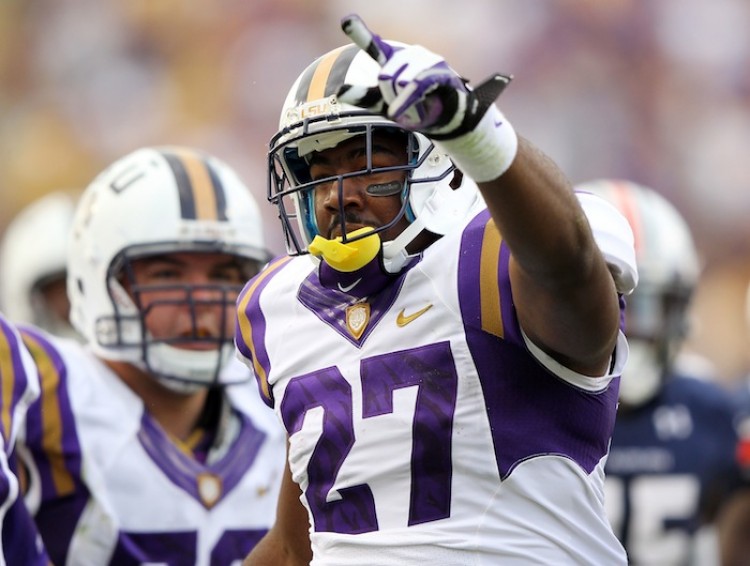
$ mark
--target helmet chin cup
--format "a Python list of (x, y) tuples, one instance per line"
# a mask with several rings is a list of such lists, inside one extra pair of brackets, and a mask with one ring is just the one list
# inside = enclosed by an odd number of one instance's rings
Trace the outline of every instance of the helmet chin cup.
[[(181, 349), (165, 344), (156, 344), (149, 346), (146, 362), (146, 369), (155, 376), (162, 385), (175, 392), (188, 394), (196, 392), (204, 388), (220, 384), (219, 376), (221, 368), (225, 366), (232, 357), (234, 350), (233, 344), (227, 343), (218, 349), (209, 351), (200, 351)], [(220, 385), (228, 385), (227, 382)], [(248, 380), (251, 375), (247, 374)]]

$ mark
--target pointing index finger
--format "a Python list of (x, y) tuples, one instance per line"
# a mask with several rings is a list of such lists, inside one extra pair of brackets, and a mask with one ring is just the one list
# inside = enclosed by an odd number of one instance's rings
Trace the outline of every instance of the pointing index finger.
[(341, 21), (341, 27), (345, 34), (371, 57), (381, 65), (385, 64), (392, 55), (394, 49), (384, 41), (381, 37), (369, 30), (363, 20), (356, 13), (343, 18)]

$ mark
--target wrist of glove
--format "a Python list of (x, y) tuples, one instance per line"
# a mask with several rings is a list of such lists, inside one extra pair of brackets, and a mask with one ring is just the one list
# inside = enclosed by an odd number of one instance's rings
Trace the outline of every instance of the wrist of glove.
[(470, 131), (448, 139), (442, 139), (428, 134), (442, 150), (446, 152), (461, 171), (478, 183), (491, 181), (499, 177), (508, 170), (516, 155), (518, 146), (517, 134), (512, 126), (493, 103)]

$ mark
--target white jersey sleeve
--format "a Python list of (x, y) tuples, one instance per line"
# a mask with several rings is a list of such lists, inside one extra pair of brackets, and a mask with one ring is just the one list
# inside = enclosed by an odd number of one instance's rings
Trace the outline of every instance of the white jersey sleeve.
[(638, 284), (638, 274), (635, 253), (633, 232), (626, 218), (610, 203), (597, 195), (579, 191), (576, 195), (589, 221), (595, 239), (614, 278), (618, 292), (626, 295), (631, 293)]

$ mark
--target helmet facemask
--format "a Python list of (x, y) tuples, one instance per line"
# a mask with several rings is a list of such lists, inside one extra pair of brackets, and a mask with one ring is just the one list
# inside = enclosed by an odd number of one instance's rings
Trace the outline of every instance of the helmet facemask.
[[(138, 247), (124, 249), (110, 265), (107, 276), (109, 297), (112, 303), (112, 315), (100, 317), (96, 322), (97, 341), (100, 346), (120, 353), (121, 359), (128, 361), (155, 377), (165, 387), (180, 393), (192, 393), (202, 388), (219, 384), (220, 372), (233, 355), (234, 306), (244, 282), (260, 270), (259, 262), (239, 256), (234, 256), (241, 271), (241, 283), (201, 284), (180, 283), (168, 284), (139, 284), (134, 269), (134, 261), (171, 253), (211, 253), (210, 247), (197, 246), (184, 250), (173, 245), (161, 254)], [(152, 317), (164, 316), (164, 309), (180, 308), (189, 313), (190, 326), (177, 334), (157, 336), (149, 329)], [(209, 329), (204, 326), (201, 313), (209, 310), (220, 312), (218, 322)], [(231, 385), (224, 379), (220, 385)]]
[[(413, 193), (423, 186), (431, 186), (450, 178), (455, 167), (423, 136), (397, 127), (392, 123), (364, 112), (353, 112), (340, 115), (341, 125), (331, 125), (328, 117), (313, 118), (294, 124), (283, 130), (272, 140), (269, 156), (269, 200), (277, 206), (286, 238), (287, 250), (292, 255), (309, 253), (308, 246), (316, 236), (327, 237), (318, 226), (313, 199), (315, 188), (336, 183), (339, 193), (339, 211), (341, 242), (346, 243), (356, 241), (364, 237), (386, 232), (405, 217), (410, 224), (415, 222)], [(365, 234), (352, 235), (346, 224), (347, 212), (344, 208), (344, 183), (348, 178), (372, 176), (372, 183), (367, 186), (366, 193), (377, 198), (399, 195), (401, 202), (400, 210), (395, 217)], [(366, 152), (366, 166), (359, 170), (312, 181), (310, 174), (310, 162), (314, 152), (332, 148), (342, 142), (360, 136)], [(372, 155), (373, 139), (381, 135), (403, 137), (405, 153), (404, 164), (385, 167), (374, 166)], [(420, 224), (408, 241), (402, 244), (403, 249), (426, 227)], [(436, 168), (429, 165), (440, 161), (440, 166)]]
[(634, 293), (627, 298), (626, 321), (630, 354), (620, 386), (620, 398), (626, 406), (634, 407), (642, 405), (655, 396), (672, 369), (675, 359), (688, 331), (687, 311), (691, 295), (692, 289), (677, 282), (670, 286), (650, 285), (648, 280), (642, 280)]

